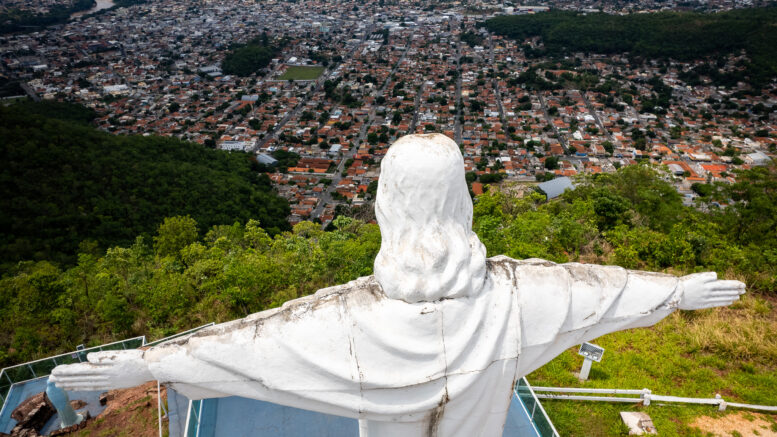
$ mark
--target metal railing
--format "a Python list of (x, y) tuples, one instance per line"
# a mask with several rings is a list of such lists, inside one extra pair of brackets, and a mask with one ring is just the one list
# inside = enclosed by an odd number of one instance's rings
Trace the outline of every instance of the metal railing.
[(50, 375), (51, 371), (57, 366), (63, 364), (72, 364), (86, 361), (86, 357), (88, 353), (97, 351), (133, 349), (143, 346), (145, 343), (145, 336), (142, 336), (97, 346), (83, 349), (12, 366), (0, 370), (0, 400), (3, 406), (12, 385), (41, 377)]
[(166, 341), (193, 333), (206, 327), (213, 326), (214, 322), (210, 323), (148, 343), (145, 336), (141, 336), (83, 349), (61, 354), (4, 368), (0, 372), (0, 413), (4, 408), (8, 395), (13, 385), (50, 375), (51, 371), (58, 365), (86, 362), (88, 353), (101, 351), (134, 349), (146, 346), (154, 346)]
[[(636, 390), (632, 389), (605, 389), (583, 388), (543, 387), (534, 387), (534, 391), (539, 392), (535, 395), (540, 399), (595, 401), (633, 403), (641, 403), (649, 406), (653, 401), (662, 402), (716, 405), (720, 411), (724, 411), (728, 407), (740, 408), (773, 412), (777, 412), (777, 406), (771, 406), (730, 402), (725, 401), (718, 393), (714, 398), (697, 398), (659, 395), (653, 394), (651, 390), (647, 389)], [(607, 396), (605, 395), (639, 395), (639, 397)]]
[(203, 400), (189, 400), (189, 409), (187, 415), (186, 423), (186, 427), (184, 435), (186, 437), (199, 437), (200, 425), (200, 419), (202, 415), (202, 408)]
[(560, 437), (539, 400), (532, 387), (523, 376), (516, 385), (514, 392), (523, 405), (537, 433), (541, 437)]

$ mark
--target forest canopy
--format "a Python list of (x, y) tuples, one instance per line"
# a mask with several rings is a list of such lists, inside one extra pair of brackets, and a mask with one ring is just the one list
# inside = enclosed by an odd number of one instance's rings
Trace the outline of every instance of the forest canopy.
[(575, 52), (607, 54), (628, 54), (649, 59), (670, 58), (682, 61), (689, 61), (714, 56), (738, 55), (744, 49), (749, 59), (745, 64), (741, 79), (759, 88), (777, 75), (777, 53), (774, 49), (777, 45), (777, 7), (741, 9), (716, 13), (676, 12), (645, 13), (625, 15), (612, 15), (601, 13), (584, 14), (565, 11), (552, 11), (528, 15), (500, 16), (485, 21), (483, 25), (492, 32), (522, 41), (528, 38), (541, 37), (545, 49), (536, 52), (541, 55), (560, 56)]
[(81, 243), (88, 239), (103, 248), (131, 244), (138, 235), (151, 235), (165, 217), (173, 215), (190, 215), (205, 231), (217, 224), (240, 222), (256, 219), (273, 235), (289, 228), (286, 218), (290, 211), (287, 202), (273, 193), (269, 178), (254, 172), (248, 154), (223, 152), (176, 139), (154, 136), (116, 136), (100, 131), (86, 124), (95, 116), (92, 111), (76, 105), (52, 102), (18, 104), (0, 108), (0, 252), (0, 264), (4, 268), (20, 260), (51, 260), (57, 262), (72, 263)]

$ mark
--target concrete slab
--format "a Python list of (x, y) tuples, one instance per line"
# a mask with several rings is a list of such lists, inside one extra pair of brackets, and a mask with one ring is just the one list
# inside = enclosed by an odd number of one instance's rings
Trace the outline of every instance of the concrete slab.
[(650, 417), (646, 413), (640, 412), (619, 412), (623, 421), (629, 428), (629, 435), (657, 434), (657, 431)]

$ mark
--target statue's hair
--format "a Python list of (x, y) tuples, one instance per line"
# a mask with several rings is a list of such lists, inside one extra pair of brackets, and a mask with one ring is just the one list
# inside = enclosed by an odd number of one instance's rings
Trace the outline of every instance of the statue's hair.
[(388, 297), (410, 302), (433, 301), (477, 294), (482, 287), (486, 272), (485, 248), (471, 229), (473, 208), (465, 178), (463, 158), (456, 143), (443, 134), (411, 135), (400, 138), (391, 147), (382, 161), (375, 208), (377, 220), (380, 226), (382, 238), (381, 249), (375, 260), (374, 274)]

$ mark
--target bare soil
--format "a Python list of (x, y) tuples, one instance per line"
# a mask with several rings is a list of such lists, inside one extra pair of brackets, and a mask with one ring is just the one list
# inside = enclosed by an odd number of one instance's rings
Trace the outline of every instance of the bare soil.
[(744, 412), (738, 412), (715, 418), (707, 416), (699, 417), (689, 425), (716, 436), (723, 436), (728, 437), (732, 436), (751, 437), (777, 437), (777, 427), (774, 420), (768, 420), (768, 416), (756, 413)]
[[(87, 437), (120, 437), (124, 436), (131, 437), (158, 437), (157, 398), (157, 389), (156, 382), (150, 382), (143, 385), (127, 389), (115, 390), (108, 393), (108, 400), (106, 408), (100, 415), (90, 421), (84, 428), (75, 432), (70, 436)], [(162, 402), (166, 402), (166, 390), (163, 386), (161, 390)], [(167, 419), (162, 422), (163, 432), (168, 429)]]

